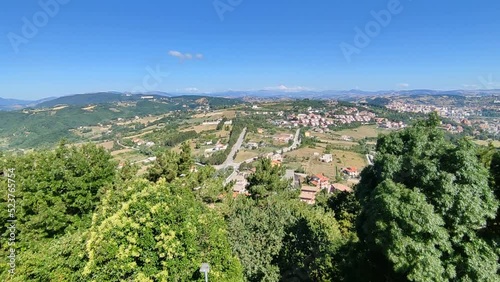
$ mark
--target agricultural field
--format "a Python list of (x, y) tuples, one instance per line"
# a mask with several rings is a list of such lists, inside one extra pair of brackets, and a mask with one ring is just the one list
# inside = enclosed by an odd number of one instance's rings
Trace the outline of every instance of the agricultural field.
[(324, 144), (320, 144), (314, 148), (301, 148), (284, 154), (285, 158), (283, 163), (288, 167), (295, 169), (303, 168), (307, 174), (315, 174), (322, 173), (331, 178), (334, 178), (336, 174), (336, 169), (339, 169), (343, 167), (356, 167), (359, 171), (367, 165), (364, 156), (358, 153), (349, 151), (339, 150), (332, 150), (333, 158), (333, 162), (329, 163), (325, 163), (319, 160), (324, 151)]
[(235, 158), (235, 162), (242, 162), (249, 159), (254, 157), (258, 157), (260, 153), (258, 151), (254, 150), (240, 150), (237, 154)]
[(192, 116), (194, 121), (200, 120), (201, 121), (209, 119), (211, 120), (213, 119), (217, 119), (225, 117), (228, 119), (233, 119), (236, 115), (236, 111), (234, 110), (224, 110), (222, 111), (216, 111), (207, 113), (203, 113), (197, 114)]
[(115, 160), (116, 160), (120, 162), (122, 161), (137, 162), (147, 159), (147, 156), (143, 155), (139, 151), (131, 149), (121, 149), (123, 150), (119, 150), (111, 152), (111, 154)]
[(379, 134), (387, 134), (391, 131), (387, 130), (380, 129), (375, 125), (369, 125), (367, 126), (362, 126), (357, 128), (338, 131), (333, 132), (332, 135), (334, 137), (339, 138), (344, 135), (349, 136), (355, 139), (355, 140), (362, 139), (366, 137), (378, 137)]
[(490, 142), (492, 143), (494, 147), (499, 148), (500, 148), (500, 141), (496, 140), (491, 141), (479, 140), (474, 140), (475, 143), (479, 145), (486, 146), (488, 146)]
[(112, 150), (113, 149), (114, 141), (106, 141), (108, 142), (103, 142), (96, 145), (101, 146), (108, 150)]
[(187, 129), (185, 129), (186, 131), (191, 130), (193, 130), (197, 132), (198, 133), (204, 132), (205, 131), (216, 130), (217, 126), (218, 125), (211, 125), (213, 124), (206, 125), (200, 124), (202, 125), (196, 125), (191, 127)]

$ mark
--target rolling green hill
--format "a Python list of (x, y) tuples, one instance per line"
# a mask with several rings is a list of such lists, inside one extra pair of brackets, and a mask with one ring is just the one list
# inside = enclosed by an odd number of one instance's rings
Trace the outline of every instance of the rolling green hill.
[[(53, 146), (64, 137), (70, 141), (77, 141), (81, 138), (69, 130), (84, 126), (88, 126), (108, 123), (119, 118), (132, 118), (136, 116), (158, 115), (173, 111), (183, 111), (192, 110), (204, 105), (209, 104), (211, 108), (225, 107), (240, 104), (241, 100), (195, 96), (183, 96), (171, 98), (160, 96), (162, 100), (145, 100), (137, 96), (128, 96), (119, 94), (106, 93), (102, 94), (90, 94), (71, 96), (60, 98), (44, 103), (44, 108), (32, 109), (25, 109), (21, 111), (0, 112), (0, 119), (2, 123), (0, 130), (0, 149), (10, 149), (19, 148), (23, 149)], [(90, 101), (114, 101), (107, 103), (94, 103), (92, 107), (84, 108)], [(67, 103), (69, 106), (48, 107), (48, 105), (59, 105)], [(125, 100), (131, 97), (136, 100)]]
[[(43, 102), (37, 105), (36, 104), (36, 108), (42, 108), (53, 107), (59, 105), (86, 106), (84, 105), (95, 104), (111, 103), (124, 102), (132, 102), (141, 100), (141, 97), (146, 95), (135, 95), (118, 93), (108, 92), (101, 92), (99, 93), (79, 94), (60, 97), (49, 101)], [(156, 95), (147, 95), (148, 96), (152, 96), (157, 99), (166, 98), (162, 96)]]

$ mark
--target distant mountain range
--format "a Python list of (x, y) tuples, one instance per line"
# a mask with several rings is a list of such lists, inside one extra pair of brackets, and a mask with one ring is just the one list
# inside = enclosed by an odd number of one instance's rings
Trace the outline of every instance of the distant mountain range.
[[(263, 99), (268, 98), (277, 98), (302, 99), (306, 98), (311, 99), (335, 99), (346, 100), (350, 98), (367, 96), (408, 95), (408, 96), (415, 95), (500, 95), (500, 89), (484, 90), (437, 90), (425, 89), (403, 90), (364, 91), (362, 90), (352, 89), (350, 90), (336, 90), (314, 91), (310, 90), (306, 91), (298, 91), (292, 92), (273, 90), (240, 91), (232, 91), (212, 93), (204, 93), (199, 95), (213, 96), (231, 98), (259, 98)], [(177, 93), (177, 95), (183, 95), (183, 93)]]
[(206, 97), (217, 97), (249, 100), (276, 99), (334, 99), (347, 100), (359, 97), (398, 95), (460, 95), (464, 96), (471, 95), (500, 95), (500, 89), (482, 90), (433, 90), (429, 89), (397, 90), (366, 91), (355, 89), (350, 90), (300, 91), (292, 92), (288, 91), (272, 90), (238, 91), (232, 91), (209, 93), (201, 93), (197, 94), (189, 93), (170, 93), (158, 91), (136, 94), (118, 92), (114, 91), (71, 95), (59, 97), (48, 97), (43, 99), (32, 101), (0, 98), (0, 110), (14, 110), (26, 108), (37, 108), (52, 107), (58, 105), (65, 105), (82, 106), (91, 104), (112, 103), (116, 102), (137, 101), (143, 99), (144, 96), (152, 96), (158, 99), (165, 97), (197, 97), (201, 98)]
[(51, 97), (38, 100), (34, 101), (21, 100), (15, 99), (5, 99), (0, 97), (0, 110), (13, 110), (20, 109), (28, 107), (33, 107), (39, 104), (48, 100), (54, 99), (56, 97)]

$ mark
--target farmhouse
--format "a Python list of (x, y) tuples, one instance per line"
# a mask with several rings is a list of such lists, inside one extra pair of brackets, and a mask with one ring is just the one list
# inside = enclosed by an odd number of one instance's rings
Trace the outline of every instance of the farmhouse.
[(301, 188), (301, 192), (299, 197), (301, 202), (302, 201), (305, 202), (309, 204), (314, 204), (316, 195), (320, 190), (320, 188), (313, 186), (304, 186)]
[(331, 154), (324, 154), (320, 159), (322, 162), (329, 163), (333, 161), (333, 155)]
[(330, 185), (329, 178), (328, 178), (322, 174), (318, 174), (313, 176), (310, 178), (310, 184), (311, 184), (319, 188), (320, 189), (329, 189), (330, 187)]
[(354, 178), (359, 176), (359, 174), (358, 170), (354, 167), (347, 167), (342, 170), (342, 172), (350, 177)]
[(281, 134), (276, 136), (275, 136), (272, 138), (276, 141), (285, 143), (291, 140), (293, 140), (294, 137), (293, 134)]

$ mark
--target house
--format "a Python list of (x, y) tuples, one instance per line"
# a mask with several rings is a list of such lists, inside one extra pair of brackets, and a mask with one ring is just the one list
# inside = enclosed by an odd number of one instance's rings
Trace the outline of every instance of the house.
[(255, 142), (248, 142), (246, 145), (247, 148), (251, 149), (255, 149), (259, 148), (259, 144)]
[(359, 174), (358, 170), (354, 167), (347, 167), (342, 170), (342, 172), (350, 177), (354, 178), (359, 176)]
[(248, 182), (244, 175), (242, 174), (238, 174), (232, 179), (235, 180), (235, 183), (233, 187), (233, 191), (242, 194), (246, 192), (246, 187), (248, 183)]
[(295, 173), (295, 171), (291, 169), (287, 169), (285, 172), (285, 174), (283, 177), (283, 179), (287, 180), (291, 180), (291, 185), (293, 188), (297, 188), (300, 187), (303, 179), (300, 174)]
[(272, 161), (281, 161), (279, 162), (283, 161), (283, 158), (281, 154), (274, 154), (270, 157)]
[(214, 149), (214, 151), (219, 151), (227, 149), (227, 145), (224, 145), (219, 143), (217, 144), (216, 145)]
[(324, 154), (320, 159), (322, 162), (329, 163), (333, 161), (333, 155), (331, 154)]
[(145, 143), (144, 140), (143, 140), (139, 138), (133, 138), (132, 141), (134, 143), (138, 146), (140, 146)]
[(149, 163), (156, 161), (157, 157), (150, 157), (148, 158), (142, 162), (146, 164)]
[(293, 139), (294, 138), (293, 134), (282, 134), (275, 136), (272, 138), (276, 141), (286, 143)]
[(319, 174), (312, 176), (309, 183), (319, 188), (320, 189), (329, 189), (330, 187), (330, 185), (329, 178), (328, 178), (322, 174)]
[(339, 191), (340, 192), (353, 192), (352, 188), (349, 187), (345, 185), (339, 183), (335, 183), (331, 185), (330, 193)]
[(301, 191), (299, 198), (300, 200), (309, 204), (314, 204), (316, 195), (320, 190), (320, 188), (313, 186), (302, 186)]
[(280, 160), (272, 160), (271, 163), (272, 167), (276, 166), (280, 167), (282, 163)]

